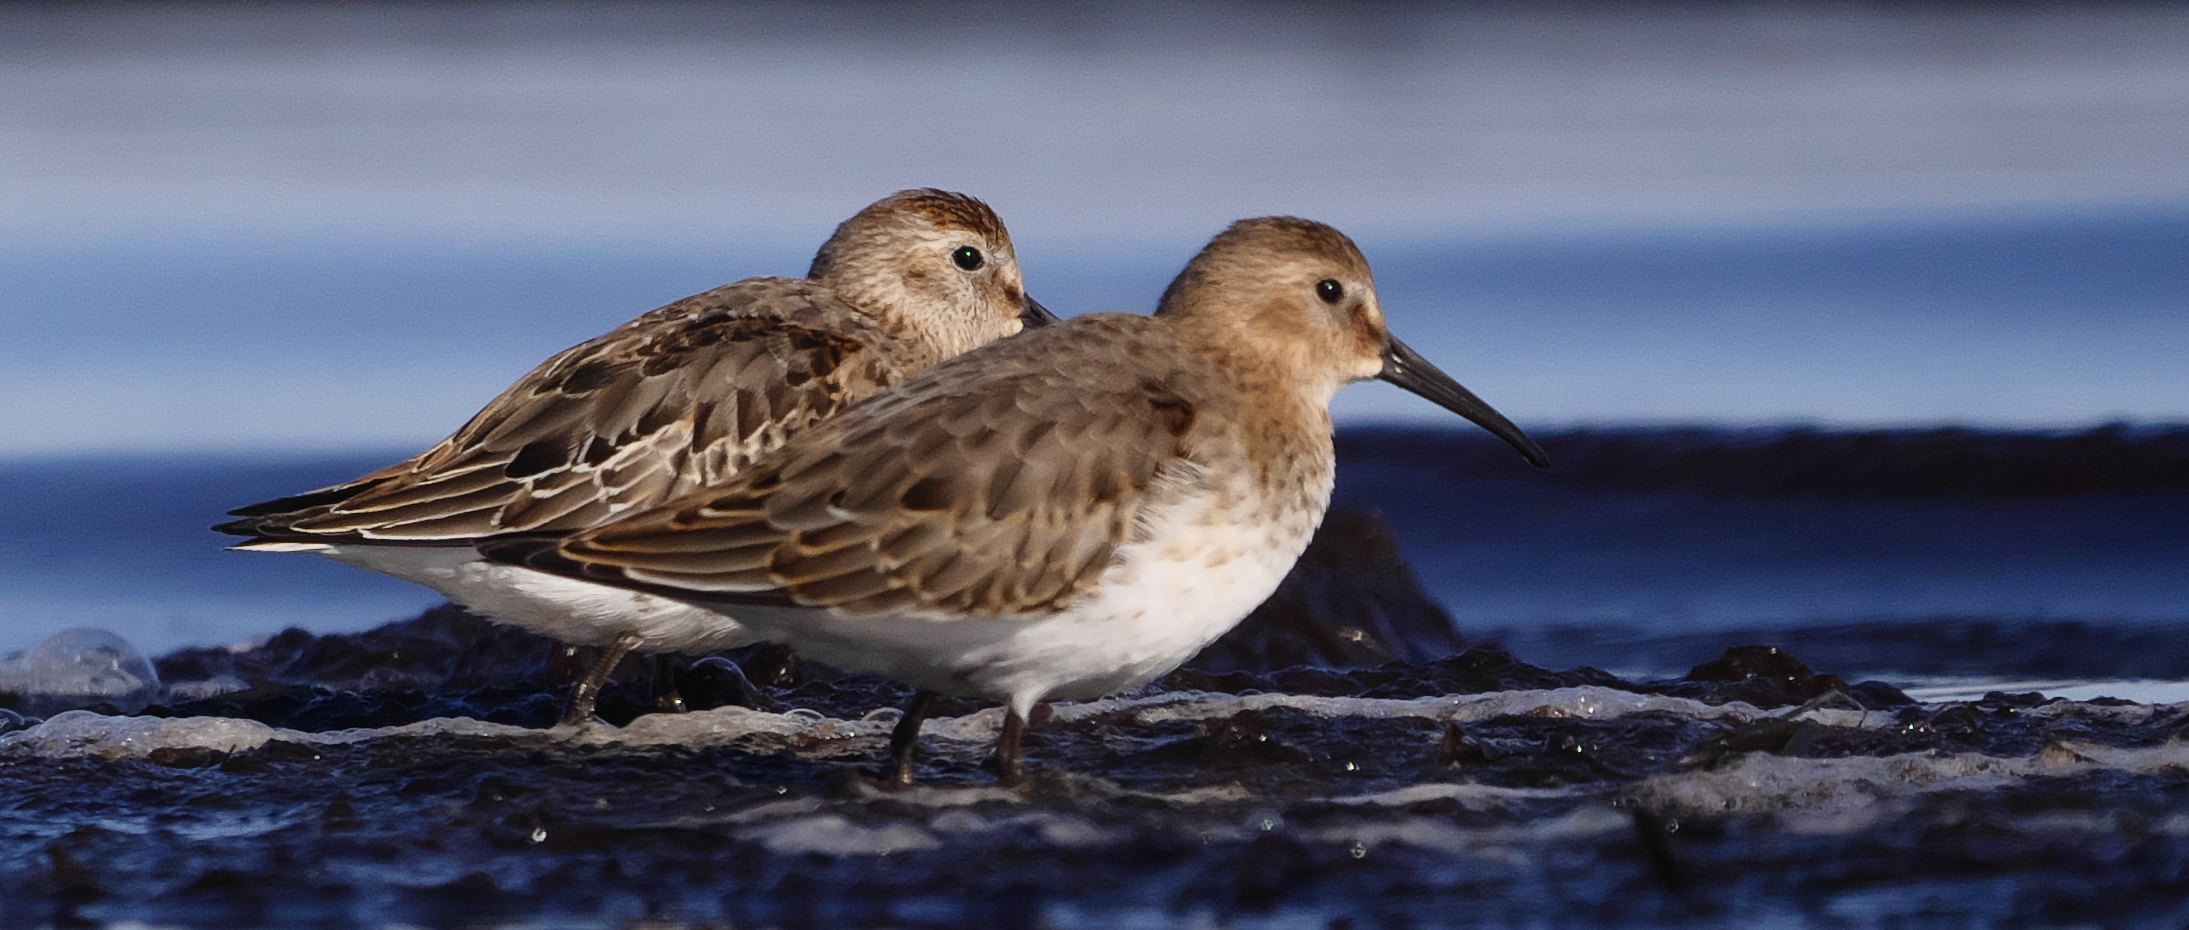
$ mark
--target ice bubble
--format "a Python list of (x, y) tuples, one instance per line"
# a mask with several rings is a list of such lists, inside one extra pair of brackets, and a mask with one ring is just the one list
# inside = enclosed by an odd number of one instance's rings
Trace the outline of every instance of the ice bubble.
[(25, 707), (38, 714), (108, 702), (125, 711), (135, 711), (160, 698), (164, 690), (151, 664), (126, 640), (111, 631), (95, 628), (75, 628), (56, 633), (22, 656), (0, 664), (0, 691), (23, 696)]

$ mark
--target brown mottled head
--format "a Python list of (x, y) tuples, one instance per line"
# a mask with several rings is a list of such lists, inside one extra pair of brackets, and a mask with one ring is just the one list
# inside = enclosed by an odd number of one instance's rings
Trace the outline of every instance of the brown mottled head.
[(1240, 220), (1213, 238), (1170, 284), (1159, 305), (1158, 314), (1176, 312), (1213, 290), (1226, 291), (1240, 287), (1265, 286), (1281, 278), (1292, 284), (1323, 269), (1362, 283), (1366, 304), (1375, 305), (1368, 263), (1352, 240), (1331, 226), (1295, 217), (1279, 216)]
[[(1171, 283), (1158, 306), (1157, 316), (1175, 319), (1182, 325), (1211, 332), (1211, 341), (1266, 368), (1285, 372), (1281, 379), (1326, 397), (1344, 383), (1376, 376), (1387, 335), (1368, 264), (1352, 241), (1330, 226), (1290, 217), (1268, 217), (1239, 221), (1212, 239)], [(1323, 298), (1334, 288), (1340, 298), (1334, 303)]]
[(1541, 450), (1507, 419), (1389, 333), (1367, 262), (1351, 239), (1327, 225), (1291, 217), (1243, 219), (1215, 237), (1174, 280), (1164, 294), (1156, 315), (1173, 320), (1215, 355), (1232, 357), (1234, 364), (1277, 374), (1277, 379), (1324, 402), (1344, 383), (1371, 378), (1387, 380), (1447, 408), (1507, 440), (1533, 463), (1547, 464)]
[(932, 189), (901, 191), (870, 205), (840, 225), (816, 255), (808, 276), (872, 315), (885, 327), (914, 345), (931, 351), (931, 363), (1014, 333), (1047, 317), (1027, 295), (1009, 235), (1000, 218), (985, 204), (968, 195)]

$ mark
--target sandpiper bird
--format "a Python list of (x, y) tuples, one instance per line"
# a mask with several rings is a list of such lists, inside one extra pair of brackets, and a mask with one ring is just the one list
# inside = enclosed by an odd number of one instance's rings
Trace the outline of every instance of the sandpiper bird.
[(920, 688), (892, 736), (890, 780), (909, 783), (917, 732), (938, 691), (975, 695), (1007, 705), (995, 759), (1004, 783), (1021, 779), (1020, 742), (1031, 707), (1047, 698), (1086, 699), (1138, 686), (1170, 671), (1237, 623), (1276, 588), (1315, 531), (1332, 493), (1334, 458), (1328, 403), (1343, 384), (1374, 377), (1395, 383), (1480, 424), (1544, 466), (1543, 452), (1512, 423), (1388, 333), (1366, 260), (1346, 236), (1320, 223), (1281, 217), (1243, 220), (1214, 238), (1169, 286), (1154, 317), (1098, 313), (968, 353), (799, 436), (721, 485), (571, 536), (497, 539), (481, 547), (491, 558), (645, 590), (732, 612), (762, 635), (828, 664), (896, 677)]
[(669, 304), (550, 358), (502, 393), (454, 434), (412, 458), (340, 485), (239, 508), (221, 531), (252, 538), (236, 549), (313, 552), (435, 589), (475, 612), (573, 644), (604, 647), (605, 653), (576, 688), (564, 724), (591, 720), (596, 694), (628, 651), (708, 651), (757, 641), (724, 615), (667, 598), (484, 561), (472, 545), (497, 533), (575, 531), (732, 478), (763, 454), (855, 402), (916, 376), (947, 357), (1056, 319), (1026, 294), (1011, 242), (1002, 221), (977, 198), (936, 190), (908, 190), (877, 201), (840, 225), (817, 253), (807, 279), (750, 278)]

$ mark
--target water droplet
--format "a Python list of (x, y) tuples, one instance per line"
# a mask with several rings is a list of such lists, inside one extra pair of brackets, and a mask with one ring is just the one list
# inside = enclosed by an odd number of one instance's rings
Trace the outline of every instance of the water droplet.
[(547, 837), (547, 832), (545, 828), (536, 826), (530, 835), (530, 841), (535, 844), (543, 843)]
[(23, 656), (0, 663), (0, 690), (25, 697), (24, 711), (49, 715), (57, 711), (109, 701), (132, 713), (158, 697), (163, 686), (151, 665), (129, 642), (113, 632), (95, 628), (77, 628), (55, 633)]

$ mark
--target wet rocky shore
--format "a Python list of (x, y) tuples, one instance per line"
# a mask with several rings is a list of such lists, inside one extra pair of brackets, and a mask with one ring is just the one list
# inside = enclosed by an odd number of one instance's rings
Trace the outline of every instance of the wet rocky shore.
[(1240, 658), (1289, 640), (1281, 635), (1117, 699), (1048, 707), (1028, 743), (1032, 784), (1003, 791), (981, 767), (1000, 715), (972, 701), (952, 702), (926, 730), (922, 787), (884, 792), (870, 782), (905, 689), (887, 680), (835, 672), (765, 648), (674, 662), (684, 713), (654, 713), (665, 688), (634, 663), (601, 704), (608, 726), (552, 731), (569, 659), (550, 644), (446, 608), (359, 635), (317, 636), (291, 629), (250, 650), (186, 650), (154, 661), (168, 694), (137, 707), (0, 714), (0, 926), (349, 926), (1119, 927), (1746, 926), (2131, 926), (2189, 918), (2189, 709), (1994, 693), (1974, 702), (1922, 705), (1883, 682), (1845, 682), (1768, 646), (1731, 650), (1674, 679), (1630, 682), (1593, 669), (1540, 669), (1490, 644), (1427, 660), (1258, 669)]

